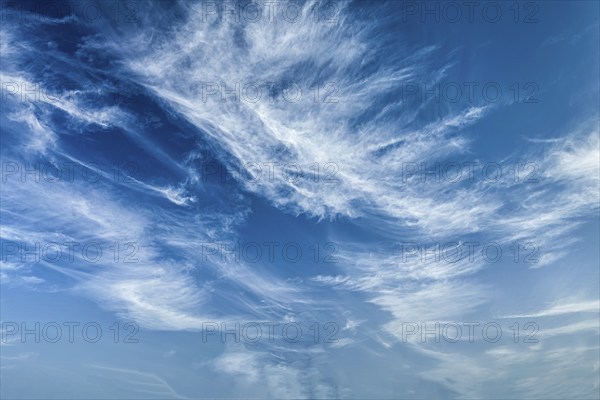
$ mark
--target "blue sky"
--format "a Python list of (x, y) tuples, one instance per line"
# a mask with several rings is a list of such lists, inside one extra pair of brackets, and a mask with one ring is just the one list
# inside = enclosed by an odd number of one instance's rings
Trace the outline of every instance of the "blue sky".
[(1, 398), (596, 398), (600, 397), (599, 214), (599, 3), (595, 2), (475, 2), (472, 10), (462, 3), (424, 2), (169, 2), (165, 1), (48, 3), (3, 1), (1, 35), (1, 296)]

